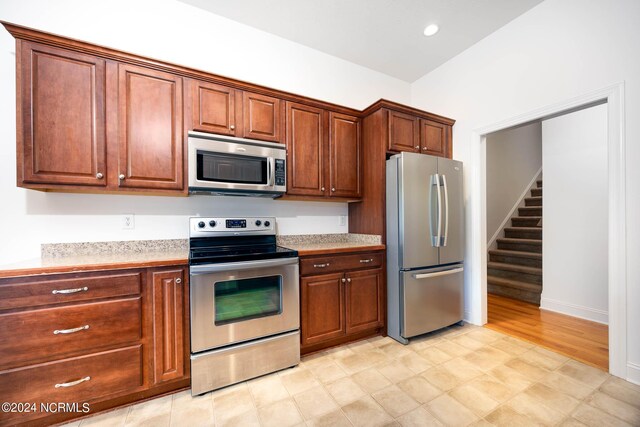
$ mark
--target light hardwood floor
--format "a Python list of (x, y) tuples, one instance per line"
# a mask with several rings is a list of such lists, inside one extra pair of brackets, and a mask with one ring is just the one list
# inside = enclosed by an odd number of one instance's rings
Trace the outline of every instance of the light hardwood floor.
[(488, 328), (526, 340), (601, 369), (608, 372), (608, 326), (577, 318), (539, 309), (536, 305), (488, 293)]

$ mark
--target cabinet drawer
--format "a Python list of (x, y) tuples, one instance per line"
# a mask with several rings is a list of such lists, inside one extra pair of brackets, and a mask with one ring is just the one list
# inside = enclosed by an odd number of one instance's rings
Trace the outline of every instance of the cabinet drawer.
[[(81, 404), (78, 410), (82, 411), (82, 402), (91, 402), (108, 395), (137, 390), (143, 385), (142, 366), (142, 345), (137, 345), (124, 348), (46, 363), (0, 372), (0, 397), (9, 402), (36, 403), (37, 413), (42, 415), (39, 403), (55, 403), (60, 402)], [(8, 418), (18, 417), (22, 420), (30, 414), (12, 413), (0, 413), (0, 424), (4, 425)]]
[(133, 295), (139, 295), (141, 287), (141, 274), (137, 272), (121, 273), (79, 276), (74, 277), (66, 276), (54, 279), (38, 279), (34, 278), (18, 279), (9, 279), (0, 281), (0, 310), (33, 307), (53, 304), (84, 301), (100, 298)]
[(32, 361), (52, 360), (58, 357), (75, 353), (92, 352), (96, 348), (134, 342), (141, 339), (142, 306), (140, 297), (93, 303), (18, 312), (0, 315), (0, 359), (0, 368), (25, 365)]
[(302, 258), (300, 261), (300, 275), (304, 276), (338, 272), (349, 270), (368, 268), (376, 268), (381, 266), (383, 262), (383, 253), (359, 253), (361, 254), (337, 255), (332, 255), (309, 258)]

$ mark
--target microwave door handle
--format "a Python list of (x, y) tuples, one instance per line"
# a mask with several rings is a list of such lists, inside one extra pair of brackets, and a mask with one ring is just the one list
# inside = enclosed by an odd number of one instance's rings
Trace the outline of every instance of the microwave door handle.
[(275, 169), (274, 158), (272, 157), (268, 157), (267, 178), (267, 183), (269, 187), (273, 187), (274, 185), (275, 172), (274, 169)]

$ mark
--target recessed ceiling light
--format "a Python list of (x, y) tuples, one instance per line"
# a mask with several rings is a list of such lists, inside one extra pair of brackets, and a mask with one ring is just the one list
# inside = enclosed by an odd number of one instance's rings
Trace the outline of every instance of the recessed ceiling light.
[(431, 24), (426, 27), (425, 28), (423, 34), (426, 36), (431, 36), (435, 34), (439, 31), (439, 28), (437, 24)]

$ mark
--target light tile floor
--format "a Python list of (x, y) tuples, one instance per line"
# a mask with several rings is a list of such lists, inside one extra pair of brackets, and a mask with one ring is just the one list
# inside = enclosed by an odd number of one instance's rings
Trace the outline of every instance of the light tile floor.
[(640, 426), (640, 387), (619, 379), (597, 369), (521, 340), (481, 327), (455, 326), (413, 341), (406, 347), (388, 338), (378, 337), (304, 357), (299, 366), (193, 398), (184, 392), (127, 407), (70, 424), (70, 426), (261, 426), (265, 427), (308, 426), (492, 426)]

